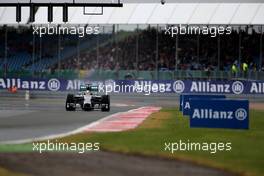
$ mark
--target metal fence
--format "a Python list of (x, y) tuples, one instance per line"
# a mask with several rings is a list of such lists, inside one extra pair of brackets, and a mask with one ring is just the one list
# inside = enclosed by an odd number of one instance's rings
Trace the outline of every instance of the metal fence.
[(228, 71), (213, 71), (209, 72), (203, 71), (185, 70), (169, 71), (148, 71), (126, 70), (117, 70), (119, 71), (111, 70), (96, 70), (88, 71), (70, 70), (52, 71), (54, 72), (46, 71), (39, 72), (23, 71), (10, 71), (6, 74), (0, 70), (0, 77), (7, 77), (11, 78), (13, 77), (26, 78), (24, 77), (31, 78), (50, 78), (73, 79), (78, 79), (101, 80), (113, 79), (118, 80), (133, 79), (150, 80), (175, 80), (179, 79), (184, 80), (224, 80), (237, 79), (260, 80), (264, 80), (264, 72), (254, 71), (250, 71), (246, 73), (239, 73), (235, 75)]

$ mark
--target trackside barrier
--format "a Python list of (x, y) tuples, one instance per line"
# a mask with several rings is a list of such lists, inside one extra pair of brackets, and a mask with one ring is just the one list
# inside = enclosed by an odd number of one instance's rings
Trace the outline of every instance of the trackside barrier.
[(190, 118), (190, 126), (191, 128), (195, 127), (210, 128), (219, 128), (242, 129), (249, 129), (249, 101), (247, 100), (234, 100), (214, 99), (191, 99), (190, 102), (191, 109)]
[(202, 94), (209, 95), (207, 94), (216, 95), (214, 94), (223, 95), (243, 95), (247, 94), (258, 95), (264, 95), (264, 81), (242, 81), (237, 80), (223, 81), (204, 81), (182, 80), (104, 80), (100, 81), (84, 80), (68, 80), (53, 78), (49, 79), (27, 78), (0, 78), (0, 90), (4, 90), (16, 86), (18, 90), (43, 91), (57, 92), (66, 91), (74, 91), (79, 90), (81, 85), (89, 83), (90, 84), (97, 84), (99, 87), (99, 91), (103, 91), (106, 93), (141, 93), (146, 94), (159, 93), (186, 94)]

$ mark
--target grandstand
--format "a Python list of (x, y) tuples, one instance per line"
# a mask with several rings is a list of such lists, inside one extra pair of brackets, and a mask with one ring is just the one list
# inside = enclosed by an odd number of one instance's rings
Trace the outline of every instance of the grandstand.
[[(257, 3), (236, 3), (232, 4), (224, 3), (171, 3), (163, 5), (159, 3), (127, 3), (121, 8), (106, 8), (103, 15), (85, 16), (82, 11), (69, 9), (69, 23), (64, 25), (83, 26), (89, 24), (100, 27), (100, 35), (87, 35), (81, 38), (76, 35), (45, 35), (41, 38), (37, 35), (32, 35), (32, 27), (28, 23), (28, 16), (22, 18), (20, 26), (12, 27), (15, 22), (14, 14), (14, 9), (1, 8), (0, 24), (6, 24), (0, 28), (0, 48), (0, 66), (1, 72), (4, 76), (19, 75), (30, 77), (43, 77), (43, 76), (68, 78), (65, 73), (69, 73), (70, 77), (96, 79), (106, 79), (110, 78), (123, 79), (130, 77), (137, 79), (209, 79), (232, 79), (231, 67), (235, 63), (238, 69), (235, 78), (264, 79), (263, 52), (263, 17), (264, 5)], [(231, 35), (219, 35), (215, 36), (200, 34), (190, 34), (170, 36), (166, 34), (166, 27), (182, 25), (188, 26), (211, 27), (228, 26), (232, 27)], [(44, 6), (36, 10), (34, 26), (42, 26), (48, 22), (43, 16), (47, 16)], [(55, 21), (50, 24), (62, 25), (63, 21), (60, 15), (61, 9), (54, 7), (54, 17)], [(243, 62), (248, 64), (248, 72), (246, 78), (241, 70)], [(97, 11), (97, 7), (91, 10)]]
[[(32, 36), (32, 30), (29, 28), (20, 28), (16, 29), (14, 28), (4, 27), (1, 31), (1, 41), (7, 41), (1, 43), (0, 65), (2, 72), (6, 67), (8, 74), (19, 71), (25, 72), (25, 71), (33, 73), (34, 72), (44, 72), (50, 69), (55, 65), (62, 60), (66, 58), (73, 57), (77, 52), (76, 46), (78, 45), (78, 50), (82, 51), (82, 50), (86, 49), (95, 44), (96, 41), (94, 36), (89, 37), (85, 38), (80, 41), (78, 37), (73, 35), (63, 36), (46, 36), (39, 38)], [(100, 38), (102, 41), (107, 39), (109, 35), (101, 35)], [(6, 36), (2, 35), (6, 33)]]
[(176, 52), (175, 39), (165, 34), (164, 30), (160, 27), (159, 28), (148, 25), (140, 28), (136, 28), (130, 31), (118, 30), (118, 25), (112, 27), (112, 33), (103, 33), (97, 36), (93, 35), (87, 36), (83, 38), (73, 35), (54, 36), (45, 36), (41, 38), (32, 35), (32, 29), (23, 27), (16, 28), (5, 27), (1, 29), (1, 41), (8, 41), (0, 43), (2, 46), (0, 64), (2, 73), (6, 72), (6, 76), (19, 72), (19, 75), (32, 76), (47, 76), (47, 74), (66, 77), (61, 72), (69, 72), (69, 75), (81, 76), (79, 71), (87, 71), (89, 79), (107, 79), (112, 77), (123, 79), (129, 74), (138, 79), (155, 79), (158, 75), (160, 79), (174, 79), (179, 78), (186, 79), (207, 78), (209, 69), (211, 78), (232, 79), (231, 70), (232, 63), (240, 61), (248, 63), (249, 67), (249, 77), (253, 79), (259, 79), (262, 77), (263, 67), (262, 55), (263, 49), (260, 38), (264, 35), (257, 29), (250, 26), (246, 26), (239, 31), (234, 28), (231, 35), (226, 35), (215, 37), (208, 35), (180, 35), (178, 38), (178, 48)]

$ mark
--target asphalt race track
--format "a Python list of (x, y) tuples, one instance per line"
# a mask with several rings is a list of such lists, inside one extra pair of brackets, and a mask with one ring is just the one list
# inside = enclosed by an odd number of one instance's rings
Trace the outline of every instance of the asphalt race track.
[(110, 112), (93, 111), (87, 112), (80, 110), (73, 112), (66, 112), (64, 106), (64, 100), (53, 99), (51, 100), (46, 99), (38, 100), (32, 100), (26, 103), (25, 100), (10, 99), (7, 101), (1, 102), (0, 119), (0, 142), (19, 140), (42, 137), (57, 134), (69, 132), (98, 120), (102, 118), (118, 112), (126, 111), (133, 108), (132, 106), (126, 106), (122, 107), (112, 106)]
[(165, 106), (176, 106), (177, 102), (176, 97), (162, 97), (141, 95), (143, 96), (111, 96), (111, 112), (102, 112), (98, 110), (87, 112), (78, 109), (76, 112), (65, 112), (65, 100), (63, 97), (57, 98), (38, 98), (27, 101), (22, 97), (1, 97), (0, 106), (0, 143), (3, 142), (30, 139), (44, 137), (46, 136), (64, 133), (72, 131), (105, 117), (118, 112), (122, 112), (148, 105)]
[(223, 171), (183, 161), (152, 157), (146, 157), (106, 152), (101, 151), (99, 152), (95, 152), (79, 155), (81, 154), (65, 153), (45, 153), (41, 154), (35, 153), (0, 153), (0, 165), (13, 171), (39, 176), (56, 176), (60, 175), (67, 176), (123, 176), (131, 176), (235, 176), (237, 175)]

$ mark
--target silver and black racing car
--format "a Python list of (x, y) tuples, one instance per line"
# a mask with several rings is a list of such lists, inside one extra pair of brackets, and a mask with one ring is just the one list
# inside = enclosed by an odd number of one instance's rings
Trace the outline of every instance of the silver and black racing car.
[(80, 91), (76, 94), (68, 94), (67, 97), (65, 107), (67, 112), (68, 111), (75, 111), (77, 107), (79, 107), (83, 110), (86, 111), (90, 111), (96, 109), (101, 109), (101, 111), (110, 111), (110, 96), (108, 95), (100, 95), (98, 90), (98, 86), (87, 84), (88, 85), (84, 85), (80, 86)]

